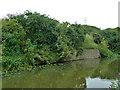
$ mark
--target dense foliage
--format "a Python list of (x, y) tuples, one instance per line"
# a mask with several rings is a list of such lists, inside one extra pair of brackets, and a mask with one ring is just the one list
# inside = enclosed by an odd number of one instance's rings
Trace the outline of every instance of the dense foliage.
[(101, 30), (99, 28), (92, 26), (86, 25), (82, 25), (75, 23), (76, 24), (71, 24), (68, 22), (59, 23), (59, 21), (52, 19), (45, 15), (41, 15), (40, 13), (35, 12), (33, 13), (29, 11), (25, 11), (23, 14), (15, 15), (9, 15), (8, 18), (2, 19), (2, 52), (1, 52), (3, 57), (2, 62), (3, 71), (13, 70), (15, 69), (19, 69), (22, 67), (28, 66), (30, 65), (34, 66), (35, 64), (46, 63), (48, 64), (56, 62), (65, 60), (70, 58), (74, 52), (74, 50), (78, 50), (77, 54), (81, 54), (84, 50), (85, 49), (95, 48), (99, 49), (102, 56), (103, 57), (110, 57), (115, 53), (120, 54), (119, 50), (120, 48), (120, 43), (118, 39), (118, 35), (117, 28), (113, 29), (109, 29)]

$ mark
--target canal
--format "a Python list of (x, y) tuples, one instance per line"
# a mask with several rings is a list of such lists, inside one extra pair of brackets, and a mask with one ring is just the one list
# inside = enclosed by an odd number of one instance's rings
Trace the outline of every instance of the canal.
[(11, 74), (10, 76), (3, 76), (2, 79), (2, 88), (78, 88), (82, 87), (87, 88), (109, 88), (111, 84), (111, 80), (112, 81), (116, 82), (116, 78), (118, 75), (118, 62), (116, 58), (116, 60), (112, 59), (89, 59), (87, 60), (80, 60), (68, 62), (61, 64), (46, 66), (43, 68), (39, 68), (41, 67), (36, 68), (36, 70), (32, 71), (23, 71)]

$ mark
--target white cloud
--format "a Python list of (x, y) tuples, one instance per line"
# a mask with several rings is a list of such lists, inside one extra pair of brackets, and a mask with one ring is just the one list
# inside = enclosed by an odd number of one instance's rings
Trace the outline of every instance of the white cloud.
[(26, 10), (30, 10), (40, 12), (42, 14), (46, 14), (53, 18), (54, 18), (61, 21), (67, 21), (71, 23), (77, 22), (81, 24), (84, 24), (84, 18), (87, 17), (87, 24), (103, 28), (113, 28), (118, 26), (118, 1), (120, 0), (3, 0), (1, 1), (0, 10), (0, 18), (5, 16), (6, 14), (10, 13), (14, 13), (19, 12), (17, 13), (22, 13)]

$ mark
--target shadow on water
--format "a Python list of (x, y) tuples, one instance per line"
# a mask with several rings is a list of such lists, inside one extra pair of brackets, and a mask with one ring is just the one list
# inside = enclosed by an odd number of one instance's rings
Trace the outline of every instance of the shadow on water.
[[(80, 83), (81, 84), (86, 84), (82, 86), (81, 87), (94, 88), (95, 86), (93, 86), (94, 84), (96, 85), (96, 88), (107, 88), (111, 85), (110, 80), (115, 80), (118, 75), (118, 69), (117, 60), (111, 60), (108, 64), (109, 59), (101, 59), (103, 60), (97, 59), (92, 59), (90, 60), (80, 60), (71, 62), (67, 62), (60, 65), (53, 65), (49, 67), (46, 67), (43, 69), (42, 70), (38, 68), (34, 71), (30, 72), (26, 71), (21, 72), (14, 75), (12, 75), (9, 77), (3, 77), (2, 82), (2, 87), (5, 88), (80, 88)], [(102, 85), (99, 84), (103, 83), (102, 84)], [(105, 84), (106, 83), (108, 84)]]

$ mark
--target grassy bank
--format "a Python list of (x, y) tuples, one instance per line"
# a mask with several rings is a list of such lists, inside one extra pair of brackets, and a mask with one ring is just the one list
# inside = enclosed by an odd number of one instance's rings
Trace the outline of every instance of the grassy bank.
[(117, 29), (118, 28), (101, 30), (101, 29), (94, 26), (84, 25), (79, 24), (75, 23), (76, 24), (70, 24), (69, 22), (65, 22), (61, 23), (57, 20), (50, 18), (46, 15), (42, 15), (39, 13), (35, 12), (33, 13), (29, 11), (25, 11), (23, 14), (15, 15), (9, 15), (8, 18), (1, 19), (2, 23), (2, 28), (0, 28), (1, 31), (2, 29), (2, 35), (0, 35), (1, 38), (2, 36), (2, 51), (0, 51), (0, 53), (2, 56), (2, 71), (5, 72), (19, 70), (33, 68), (35, 67), (37, 63), (41, 63), (39, 64), (45, 63), (49, 65), (52, 63), (60, 61), (64, 61), (69, 58), (71, 58), (74, 52), (74, 50), (78, 50), (77, 54), (82, 54), (82, 52), (86, 49), (93, 49), (95, 48), (99, 50), (103, 58), (106, 57), (110, 58), (116, 55), (120, 54), (119, 50), (120, 48), (120, 43), (117, 38), (118, 38), (118, 34)]

